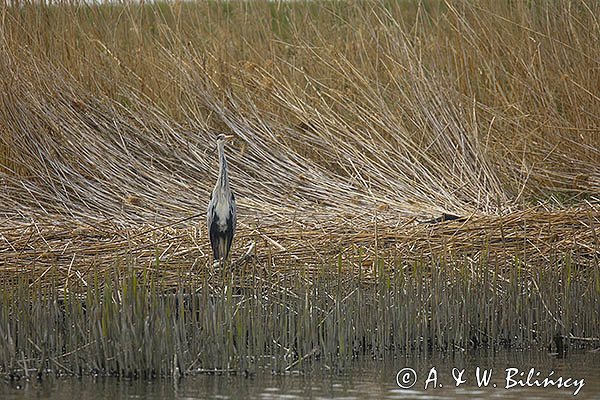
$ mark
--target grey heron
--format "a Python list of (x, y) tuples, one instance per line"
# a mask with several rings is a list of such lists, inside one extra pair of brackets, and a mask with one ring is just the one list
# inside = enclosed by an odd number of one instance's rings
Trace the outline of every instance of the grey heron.
[(217, 137), (217, 147), (219, 159), (219, 172), (216, 184), (212, 192), (207, 212), (207, 224), (210, 242), (212, 249), (215, 262), (216, 261), (224, 260), (228, 257), (234, 234), (236, 225), (236, 203), (234, 194), (229, 185), (227, 169), (227, 163), (224, 151), (225, 141), (231, 137), (220, 133)]

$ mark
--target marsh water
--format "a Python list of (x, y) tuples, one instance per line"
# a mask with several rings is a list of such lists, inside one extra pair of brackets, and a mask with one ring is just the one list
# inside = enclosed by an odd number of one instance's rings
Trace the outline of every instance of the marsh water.
[[(301, 371), (296, 370), (278, 375), (266, 368), (252, 374), (199, 374), (176, 381), (167, 379), (151, 381), (96, 377), (77, 378), (71, 377), (47, 377), (39, 381), (35, 379), (15, 381), (5, 380), (0, 388), (0, 399), (54, 399), (58, 400), (143, 399), (321, 399), (329, 398), (342, 399), (484, 399), (491, 398), (514, 399), (600, 399), (600, 352), (572, 352), (561, 358), (544, 352), (524, 351), (504, 351), (493, 353), (455, 353), (451, 355), (439, 355), (404, 357), (391, 360), (377, 360), (367, 357), (361, 357), (331, 365), (324, 361), (315, 361)], [(543, 387), (545, 377), (555, 383)], [(477, 367), (483, 383), (477, 383)], [(490, 378), (486, 385), (484, 375), (487, 371)], [(558, 387), (558, 379), (562, 377), (562, 386)], [(456, 381), (465, 382), (456, 386)], [(416, 374), (416, 384), (412, 384)]]

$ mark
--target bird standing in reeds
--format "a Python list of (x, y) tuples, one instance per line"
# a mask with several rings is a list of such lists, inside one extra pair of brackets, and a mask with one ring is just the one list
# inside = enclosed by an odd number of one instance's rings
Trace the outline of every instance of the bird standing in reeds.
[(234, 194), (229, 185), (227, 169), (227, 163), (224, 151), (225, 141), (231, 137), (220, 133), (217, 137), (217, 147), (219, 159), (219, 173), (216, 184), (212, 192), (207, 212), (207, 224), (210, 242), (212, 249), (215, 262), (225, 261), (228, 257), (234, 235), (236, 224), (236, 203)]

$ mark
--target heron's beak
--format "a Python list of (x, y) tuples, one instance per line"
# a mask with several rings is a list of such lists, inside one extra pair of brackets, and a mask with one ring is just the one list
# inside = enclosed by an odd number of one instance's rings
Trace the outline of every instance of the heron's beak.
[(223, 135), (225, 136), (225, 140), (227, 141), (231, 141), (233, 140), (235, 136), (233, 135)]

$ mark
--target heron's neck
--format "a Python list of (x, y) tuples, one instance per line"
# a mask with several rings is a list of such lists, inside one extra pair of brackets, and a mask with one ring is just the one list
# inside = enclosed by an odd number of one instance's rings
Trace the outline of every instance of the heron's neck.
[(224, 152), (224, 146), (220, 144), (219, 149), (219, 176), (217, 182), (217, 186), (223, 189), (229, 189), (227, 170), (227, 163)]

